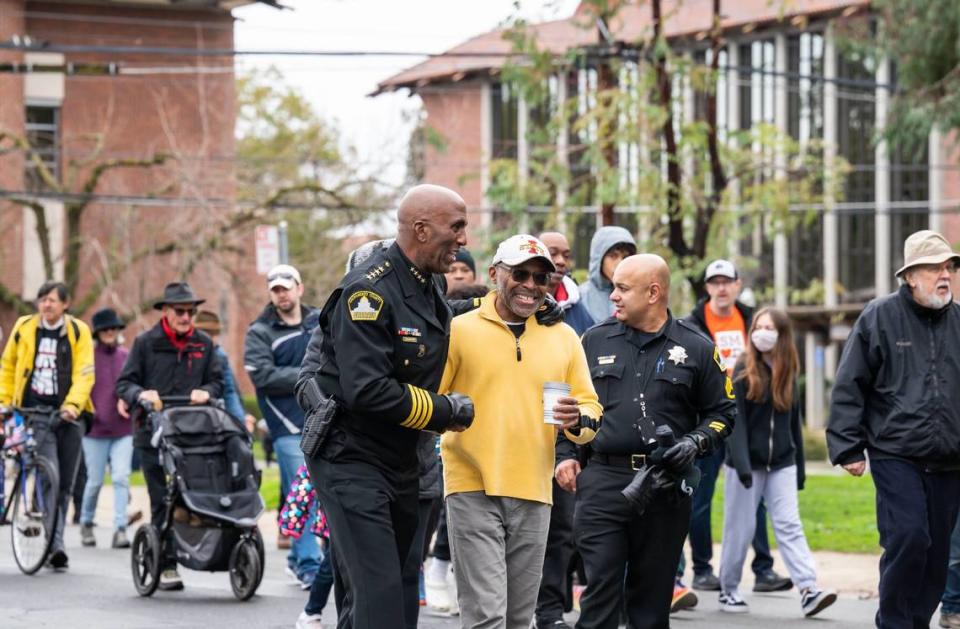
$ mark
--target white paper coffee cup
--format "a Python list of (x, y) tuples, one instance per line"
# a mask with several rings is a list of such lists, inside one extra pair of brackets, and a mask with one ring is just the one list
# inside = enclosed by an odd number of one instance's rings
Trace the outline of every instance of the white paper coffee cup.
[(543, 419), (544, 423), (554, 425), (561, 425), (563, 422), (554, 418), (554, 413), (553, 409), (559, 398), (569, 396), (571, 391), (570, 385), (564, 382), (546, 382), (543, 386)]

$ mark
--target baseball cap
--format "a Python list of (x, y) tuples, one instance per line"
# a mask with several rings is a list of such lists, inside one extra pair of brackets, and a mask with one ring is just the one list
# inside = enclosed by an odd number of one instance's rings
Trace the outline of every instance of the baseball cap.
[(280, 264), (272, 268), (267, 275), (268, 288), (271, 289), (276, 286), (282, 286), (287, 289), (291, 289), (296, 285), (302, 284), (300, 275), (296, 268), (292, 266), (284, 264)]
[(705, 274), (705, 281), (708, 281), (713, 278), (720, 276), (735, 280), (738, 279), (737, 271), (732, 262), (722, 259), (717, 259), (710, 263), (707, 267)]
[(531, 235), (525, 234), (519, 234), (508, 238), (499, 245), (491, 263), (493, 265), (502, 263), (508, 266), (516, 266), (534, 258), (542, 258), (552, 272), (557, 270), (549, 254), (548, 248), (538, 239)]

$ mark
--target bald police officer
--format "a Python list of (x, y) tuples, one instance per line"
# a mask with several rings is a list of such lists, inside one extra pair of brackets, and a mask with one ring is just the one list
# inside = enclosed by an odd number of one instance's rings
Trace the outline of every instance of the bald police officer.
[(322, 396), (335, 400), (340, 408), (319, 453), (307, 461), (336, 546), (335, 569), (346, 591), (337, 626), (364, 629), (379, 629), (404, 626), (404, 608), (401, 573), (418, 524), (418, 438), (421, 431), (464, 430), (474, 419), (470, 398), (455, 393), (443, 396), (436, 394), (446, 359), (452, 313), (443, 298), (442, 286), (432, 275), (445, 273), (466, 241), (466, 205), (455, 192), (438, 186), (422, 185), (412, 188), (400, 202), (397, 239), (386, 251), (377, 251), (347, 274), (325, 304), (305, 361), (319, 366), (305, 374), (317, 384)]
[(556, 478), (561, 487), (577, 494), (574, 535), (586, 569), (587, 587), (582, 599), (578, 629), (616, 629), (624, 593), (629, 627), (637, 629), (668, 628), (675, 569), (689, 525), (691, 500), (677, 485), (656, 492), (640, 515), (621, 493), (647, 461), (655, 446), (650, 443), (657, 426), (670, 426), (678, 442), (664, 453), (661, 466), (668, 473), (683, 474), (695, 459), (713, 451), (731, 431), (736, 412), (731, 385), (712, 342), (688, 324), (673, 318), (668, 308), (670, 274), (666, 262), (657, 255), (641, 254), (623, 259), (613, 274), (614, 317), (591, 328), (582, 338), (596, 392), (605, 410), (603, 427), (590, 445), (589, 463), (582, 473), (569, 442), (559, 442)]

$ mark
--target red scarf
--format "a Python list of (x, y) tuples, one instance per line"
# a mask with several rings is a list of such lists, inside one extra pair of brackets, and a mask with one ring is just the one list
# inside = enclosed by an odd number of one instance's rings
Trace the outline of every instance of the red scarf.
[[(194, 332), (194, 327), (191, 325), (190, 329), (183, 335), (177, 334), (168, 324), (166, 318), (162, 318), (161, 322), (164, 333), (172, 345), (177, 349), (178, 355), (178, 363), (182, 359), (184, 352), (187, 352), (187, 372), (190, 373), (192, 366), (192, 359), (202, 357), (203, 342), (191, 342)], [(188, 351), (192, 349), (196, 349), (200, 351)]]

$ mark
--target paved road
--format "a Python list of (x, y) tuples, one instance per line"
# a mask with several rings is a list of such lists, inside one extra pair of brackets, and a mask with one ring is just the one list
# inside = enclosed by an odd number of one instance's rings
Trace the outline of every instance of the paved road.
[[(279, 550), (268, 550), (266, 575), (257, 595), (251, 601), (240, 603), (233, 598), (226, 573), (183, 572), (187, 590), (177, 593), (158, 593), (148, 600), (136, 595), (130, 575), (128, 552), (112, 550), (103, 546), (109, 542), (109, 531), (101, 527), (97, 532), (101, 547), (90, 549), (80, 547), (78, 527), (70, 526), (66, 534), (71, 567), (67, 573), (54, 573), (45, 569), (32, 578), (19, 574), (11, 555), (8, 526), (0, 528), (0, 625), (5, 629), (32, 629), (40, 627), (171, 629), (185, 627), (210, 629), (220, 627), (233, 629), (290, 628), (306, 600), (306, 594), (288, 582), (282, 571), (285, 556)], [(750, 614), (730, 617), (717, 611), (715, 595), (704, 596), (699, 609), (674, 615), (673, 626), (684, 629), (741, 627), (785, 629), (816, 626), (843, 629), (871, 627), (876, 602), (844, 598), (817, 620), (804, 620), (800, 614), (798, 596), (794, 593), (748, 597), (752, 610)], [(428, 613), (422, 617), (420, 627), (454, 629), (460, 625), (456, 620)], [(332, 628), (335, 615), (332, 604), (325, 612)]]

